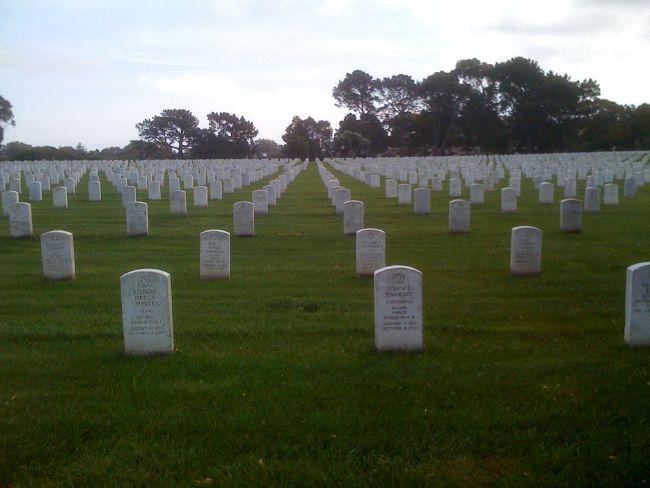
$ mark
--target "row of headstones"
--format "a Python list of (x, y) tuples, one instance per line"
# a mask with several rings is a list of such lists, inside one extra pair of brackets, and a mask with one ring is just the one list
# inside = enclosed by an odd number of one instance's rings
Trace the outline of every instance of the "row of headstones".
[[(336, 213), (344, 215), (344, 234), (351, 235), (364, 226), (364, 203), (360, 201), (351, 199), (351, 191), (340, 186), (338, 179), (322, 165), (318, 165), (320, 176), (328, 191), (328, 195), (336, 209)], [(454, 199), (448, 203), (448, 228), (450, 233), (470, 233), (470, 222), (472, 201)], [(582, 229), (582, 201), (570, 198), (560, 201), (560, 231), (567, 233), (580, 233)], [(418, 214), (431, 213), (429, 189), (419, 188), (414, 192), (415, 196), (414, 212)], [(516, 190), (512, 188), (503, 188), (502, 193), (502, 199), (501, 208), (503, 213), (511, 213), (516, 211)], [(597, 212), (600, 208), (600, 200), (592, 197), (585, 206), (585, 212)], [(589, 192), (588, 196), (594, 193)]]
[[(125, 274), (120, 277), (124, 347), (127, 355), (144, 355), (173, 352), (174, 344), (171, 281), (170, 274), (160, 270), (150, 269), (138, 269)], [(422, 275), (420, 271), (412, 267), (396, 265), (380, 268), (374, 272), (373, 277), (375, 347), (379, 351), (420, 351), (424, 349)], [(650, 294), (647, 289), (650, 278), (650, 263), (639, 263), (628, 268), (626, 279), (626, 313), (624, 333), (624, 342), (632, 346), (650, 346)]]

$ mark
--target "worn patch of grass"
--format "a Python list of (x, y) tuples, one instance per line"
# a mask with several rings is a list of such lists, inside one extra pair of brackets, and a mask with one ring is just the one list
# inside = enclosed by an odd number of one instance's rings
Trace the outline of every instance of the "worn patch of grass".
[[(637, 197), (584, 218), (584, 233), (572, 236), (559, 233), (559, 204), (539, 206), (531, 182), (525, 181), (517, 215), (499, 214), (499, 189), (487, 194), (485, 206), (472, 208), (472, 231), (466, 235), (447, 234), (447, 192), (432, 193), (432, 215), (419, 215), (342, 174), (336, 173), (355, 199), (365, 201), (366, 225), (387, 231), (387, 264), (407, 264), (423, 271), (425, 351), (416, 355), (374, 353), (372, 281), (354, 276), (354, 237), (343, 236), (342, 219), (335, 215), (313, 164), (295, 180), (269, 216), (256, 218), (256, 238), (231, 239), (232, 275), (229, 281), (201, 282), (198, 270), (199, 232), (211, 228), (232, 230), (232, 202), (250, 198), (251, 187), (203, 209), (191, 209), (192, 193), (188, 191), (188, 217), (170, 217), (167, 201), (149, 203), (150, 237), (127, 238), (121, 200), (103, 179), (104, 202), (87, 203), (84, 179), (66, 211), (51, 208), (51, 194), (33, 207), (34, 239), (10, 240), (6, 220), (0, 241), (0, 486), (538, 486), (635, 486), (650, 481), (650, 351), (623, 346), (625, 267), (648, 259), (650, 190), (641, 188)], [(122, 273), (146, 266), (171, 272), (176, 353), (164, 356), (133, 358), (123, 356), (119, 280)], [(74, 233), (78, 278), (67, 283), (42, 281), (38, 234), (55, 228)], [(508, 273), (510, 228), (532, 224), (544, 230), (542, 276), (516, 279)]]

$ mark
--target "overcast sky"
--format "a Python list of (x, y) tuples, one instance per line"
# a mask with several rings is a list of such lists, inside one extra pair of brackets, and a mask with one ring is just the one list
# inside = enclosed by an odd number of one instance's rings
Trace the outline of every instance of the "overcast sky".
[(520, 55), (537, 60), (543, 69), (569, 74), (572, 79), (595, 78), (600, 84), (603, 98), (634, 105), (650, 102), (650, 0), (186, 0), (0, 0), (0, 94), (12, 103), (17, 126), (6, 130), (4, 143), (17, 140), (34, 145), (73, 146), (80, 142), (90, 149), (125, 145), (138, 136), (135, 124), (168, 108), (189, 108), (207, 128), (206, 114), (215, 110), (236, 113), (255, 123), (261, 137), (280, 140), (293, 115), (329, 120), (335, 129), (346, 111), (335, 107), (331, 92), (335, 84), (355, 69), (361, 69), (378, 78), (403, 73), (419, 80), (439, 70), (451, 71), (458, 59), (475, 58), (492, 63)]

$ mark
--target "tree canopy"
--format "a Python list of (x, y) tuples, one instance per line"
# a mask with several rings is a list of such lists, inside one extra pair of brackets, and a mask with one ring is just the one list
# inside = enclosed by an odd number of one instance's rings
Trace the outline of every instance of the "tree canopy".
[(4, 139), (4, 129), (7, 125), (11, 126), (15, 126), (15, 121), (13, 111), (12, 112), (13, 107), (11, 103), (6, 99), (0, 95), (0, 145)]
[(329, 122), (323, 120), (317, 121), (310, 116), (304, 119), (294, 115), (291, 123), (286, 129), (285, 134), (281, 137), (285, 143), (284, 152), (287, 157), (313, 160), (316, 158), (323, 158), (330, 153), (330, 146), (332, 138), (332, 130)]

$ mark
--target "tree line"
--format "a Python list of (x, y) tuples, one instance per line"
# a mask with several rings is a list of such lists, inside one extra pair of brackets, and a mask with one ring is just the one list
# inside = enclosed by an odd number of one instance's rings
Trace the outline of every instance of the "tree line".
[(346, 156), (391, 154), (408, 155), (482, 152), (487, 153), (583, 151), (619, 149), (634, 149), (650, 146), (650, 105), (630, 106), (600, 98), (600, 86), (592, 79), (574, 81), (569, 76), (543, 70), (536, 61), (519, 56), (503, 62), (491, 64), (474, 59), (459, 60), (452, 71), (439, 71), (419, 81), (408, 75), (400, 74), (380, 79), (358, 69), (348, 74), (332, 90), (336, 106), (347, 108), (350, 112), (340, 123), (333, 142), (335, 152)]
[[(207, 115), (208, 128), (200, 128), (198, 119), (187, 109), (168, 109), (135, 125), (141, 139), (131, 141), (125, 146), (89, 151), (81, 144), (56, 148), (13, 142), (3, 147), (1, 157), (9, 160), (72, 159), (166, 159), (170, 158), (229, 159), (253, 157), (264, 158), (308, 158), (372, 156), (400, 156), (485, 153), (593, 151), (617, 149), (624, 150), (650, 147), (650, 105), (623, 105), (601, 98), (599, 84), (591, 79), (574, 81), (569, 76), (543, 70), (535, 60), (517, 57), (491, 64), (474, 59), (459, 60), (452, 71), (439, 71), (419, 81), (406, 74), (377, 78), (361, 70), (354, 70), (337, 83), (332, 92), (335, 104), (349, 110), (335, 132), (329, 121), (294, 117), (282, 137), (283, 145), (268, 139), (256, 139), (258, 131), (254, 124), (242, 116), (225, 112), (212, 112)], [(3, 139), (4, 127), (15, 125), (11, 104), (0, 95), (0, 144)]]

